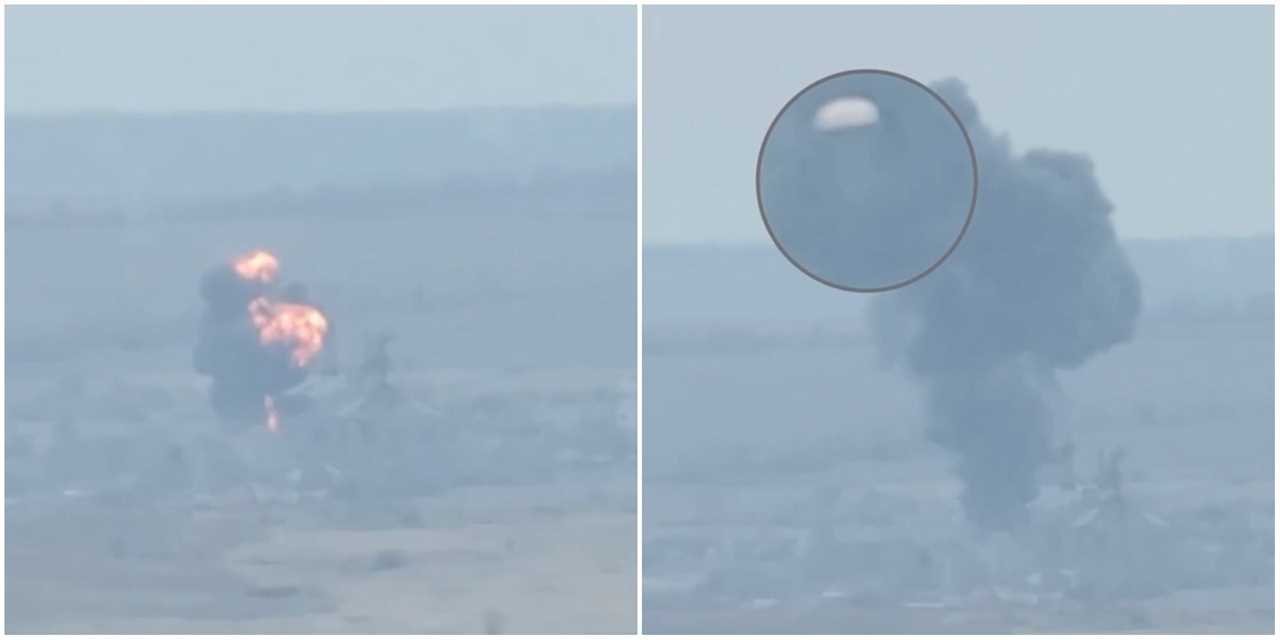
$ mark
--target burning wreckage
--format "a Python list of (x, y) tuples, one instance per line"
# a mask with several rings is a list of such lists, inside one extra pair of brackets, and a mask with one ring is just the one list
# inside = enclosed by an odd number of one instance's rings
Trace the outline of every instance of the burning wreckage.
[(279, 261), (267, 251), (257, 250), (205, 272), (200, 289), (206, 305), (193, 363), (197, 371), (212, 378), (210, 397), (213, 408), (224, 424), (241, 426), (248, 422), (262, 422), (272, 432), (280, 430), (280, 412), (291, 413), (306, 404), (306, 396), (287, 393), (306, 378), (330, 331), (330, 321), (320, 309), (307, 303), (305, 286), (295, 283), (281, 287), (278, 283)]
[[(237, 449), (238, 466), (265, 489), (286, 478), (290, 486), (285, 493), (316, 490), (329, 495), (351, 493), (389, 498), (415, 496), (459, 483), (536, 480), (629, 458), (633, 419), (608, 412), (629, 403), (631, 395), (611, 387), (582, 389), (545, 397), (503, 390), (464, 391), (428, 406), (416, 394), (392, 382), (389, 349), (394, 334), (381, 332), (367, 334), (363, 359), (353, 367), (339, 367), (333, 353), (334, 321), (310, 299), (303, 284), (282, 281), (280, 263), (273, 254), (258, 249), (206, 271), (199, 286), (205, 305), (193, 358), (195, 371), (210, 378), (209, 401), (224, 431), (217, 446)], [(446, 428), (461, 421), (474, 427), (463, 430)]]
[[(334, 366), (319, 366), (326, 347), (332, 350), (333, 324), (329, 316), (309, 300), (306, 286), (296, 282), (282, 283), (278, 258), (265, 250), (255, 250), (206, 271), (199, 287), (205, 305), (192, 360), (197, 372), (210, 378), (209, 401), (226, 435), (248, 434), (257, 444), (240, 452), (248, 465), (268, 475), (252, 474), (267, 483), (255, 490), (269, 492), (270, 478), (283, 479), (296, 490), (356, 490), (376, 485), (380, 490), (405, 494), (428, 488), (449, 467), (445, 464), (422, 465), (421, 452), (448, 446), (435, 438), (439, 431), (430, 428), (439, 412), (415, 401), (389, 382), (388, 334), (379, 334), (369, 341), (363, 364), (349, 376)], [(253, 431), (264, 432), (274, 444), (265, 447)]]
[(367, 440), (373, 421), (397, 421), (405, 417), (417, 422), (438, 412), (412, 400), (390, 383), (389, 333), (381, 332), (369, 337), (364, 358), (353, 379), (329, 367), (320, 376), (310, 376), (333, 337), (333, 322), (320, 308), (309, 302), (306, 287), (300, 283), (279, 283), (279, 260), (269, 252), (258, 249), (205, 272), (200, 289), (206, 305), (193, 360), (196, 371), (211, 378), (210, 402), (221, 423), (233, 433), (254, 425), (263, 425), (270, 433), (282, 433), (290, 417), (306, 424), (308, 433), (319, 440), (335, 429), (358, 429)]

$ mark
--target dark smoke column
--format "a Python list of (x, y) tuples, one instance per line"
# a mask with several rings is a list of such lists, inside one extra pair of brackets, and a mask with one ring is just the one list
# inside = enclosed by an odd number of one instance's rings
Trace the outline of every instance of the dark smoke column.
[(1014, 157), (1007, 138), (994, 136), (979, 119), (976, 107), (959, 81), (946, 80), (932, 87), (951, 105), (969, 132), (977, 155), (981, 183), (972, 224), (960, 246), (939, 269), (911, 286), (878, 297), (871, 311), (878, 344), (892, 358), (903, 361), (926, 385), (931, 437), (958, 457), (958, 472), (964, 484), (963, 506), (971, 521), (986, 528), (1009, 528), (1026, 520), (1028, 504), (1038, 493), (1036, 473), (1048, 456), (1050, 417), (1044, 395), (1058, 370), (1079, 366), (1094, 354), (1132, 337), (1140, 307), (1139, 281), (1116, 237), (1110, 218), (1112, 207), (1095, 180), (1091, 160), (1082, 155), (1037, 149)]

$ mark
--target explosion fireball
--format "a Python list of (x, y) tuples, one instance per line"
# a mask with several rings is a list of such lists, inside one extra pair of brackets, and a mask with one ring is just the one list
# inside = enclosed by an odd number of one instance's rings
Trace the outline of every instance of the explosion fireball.
[(271, 432), (279, 431), (281, 407), (277, 403), (291, 398), (279, 395), (304, 380), (318, 353), (324, 348), (331, 324), (323, 312), (301, 299), (300, 287), (278, 287), (279, 260), (265, 250), (255, 250), (208, 271), (202, 281), (201, 292), (207, 304), (194, 359), (196, 370), (213, 378), (210, 396), (215, 411), (228, 424), (261, 420)]
[(324, 340), (328, 327), (328, 321), (319, 310), (308, 305), (282, 302), (274, 302), (265, 297), (254, 298), (247, 308), (253, 324), (257, 329), (262, 345), (283, 344), (292, 345), (291, 355), (294, 365), (301, 367), (307, 366), (313, 357), (323, 348)]
[(274, 281), (278, 273), (279, 265), (277, 258), (273, 255), (263, 250), (255, 250), (236, 259), (233, 263), (233, 267), (238, 275), (245, 280), (253, 280), (264, 283), (268, 283)]

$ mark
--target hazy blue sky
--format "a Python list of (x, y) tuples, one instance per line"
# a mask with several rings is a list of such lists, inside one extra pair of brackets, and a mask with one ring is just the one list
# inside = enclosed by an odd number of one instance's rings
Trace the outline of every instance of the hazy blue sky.
[(927, 82), (954, 75), (967, 83), (985, 121), (995, 130), (1009, 132), (1016, 149), (1043, 146), (1091, 154), (1104, 190), (1116, 206), (1115, 223), (1123, 236), (1238, 235), (1273, 231), (1273, 33), (1271, 8), (1129, 7), (645, 7), (645, 238), (647, 242), (769, 242), (754, 201), (754, 167), (760, 140), (778, 109), (798, 90), (824, 75), (851, 68), (888, 68)]
[(431, 109), (470, 106), (627, 103), (635, 100), (635, 11), (628, 7), (23, 7), (6, 7), (6, 92), (9, 112), (103, 109), (140, 111), (249, 109), (254, 110), (316, 110)]

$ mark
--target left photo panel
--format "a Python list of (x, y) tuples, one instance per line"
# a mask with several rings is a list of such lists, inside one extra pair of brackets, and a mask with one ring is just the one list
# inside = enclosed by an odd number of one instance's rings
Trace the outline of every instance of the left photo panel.
[(636, 629), (636, 11), (634, 7), (264, 6), (24, 6), (5, 9), (5, 208), (5, 632), (10, 633), (634, 633)]

